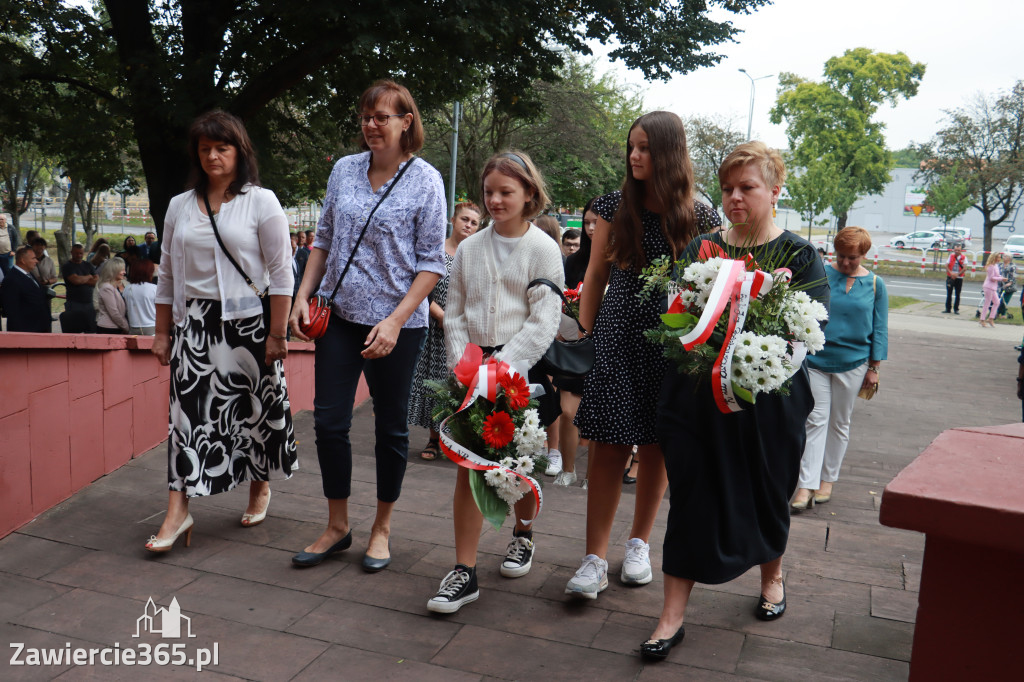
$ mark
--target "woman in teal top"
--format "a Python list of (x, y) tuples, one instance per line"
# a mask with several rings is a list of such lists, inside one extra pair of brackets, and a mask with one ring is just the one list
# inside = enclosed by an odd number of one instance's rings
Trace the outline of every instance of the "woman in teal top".
[(806, 443), (801, 463), (798, 487), (791, 503), (793, 509), (798, 510), (829, 501), (848, 445), (851, 416), (858, 392), (862, 389), (876, 390), (881, 362), (887, 358), (887, 330), (888, 298), (883, 280), (865, 269), (860, 263), (871, 246), (870, 234), (862, 228), (849, 226), (839, 231), (834, 241), (836, 263), (825, 268), (831, 291), (830, 319), (825, 329), (826, 343), (822, 350), (807, 358), (810, 374), (810, 382), (815, 404), (806, 424)]

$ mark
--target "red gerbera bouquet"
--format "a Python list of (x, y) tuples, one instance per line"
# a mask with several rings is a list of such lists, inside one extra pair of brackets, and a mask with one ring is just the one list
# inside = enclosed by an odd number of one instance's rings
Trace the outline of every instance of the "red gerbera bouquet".
[(569, 304), (563, 303), (563, 313), (575, 319), (579, 318), (579, 304), (584, 282), (580, 282), (576, 288), (572, 289), (565, 289), (563, 293)]
[(468, 343), (463, 358), (446, 381), (430, 381), (425, 384), (435, 391), (434, 421), (440, 422), (442, 450), (448, 458), (470, 469), (470, 481), (475, 501), (483, 514), (496, 527), (500, 527), (510, 507), (532, 489), (540, 496), (539, 485), (529, 474), (547, 467), (544, 445), (546, 437), (523, 369), (518, 369), (491, 358), (484, 362), (481, 348)]

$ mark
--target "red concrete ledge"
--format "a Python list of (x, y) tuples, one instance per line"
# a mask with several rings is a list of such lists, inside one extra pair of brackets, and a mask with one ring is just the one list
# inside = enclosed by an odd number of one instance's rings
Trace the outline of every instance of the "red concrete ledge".
[(880, 514), (881, 524), (926, 533), (926, 541), (910, 668), (910, 681), (1002, 679), (1020, 667), (1020, 630), (1024, 604), (1024, 435), (1024, 423), (1001, 426), (955, 429), (942, 434), (885, 488)]
[[(170, 371), (150, 353), (154, 337), (125, 335), (0, 333), (0, 432), (4, 440), (0, 452), (0, 539), (92, 482), (167, 439)], [(292, 413), (313, 408), (315, 379), (313, 343), (291, 342), (284, 367)], [(357, 405), (370, 396), (365, 381), (361, 381), (355, 401)]]
[(943, 433), (885, 488), (880, 514), (882, 524), (978, 545), (1024, 552), (1024, 423), (1001, 426), (954, 429)]

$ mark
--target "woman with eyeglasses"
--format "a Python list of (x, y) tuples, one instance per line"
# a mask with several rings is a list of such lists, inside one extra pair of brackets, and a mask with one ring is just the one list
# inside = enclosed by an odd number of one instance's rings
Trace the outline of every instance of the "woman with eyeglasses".
[(296, 566), (312, 566), (353, 544), (348, 510), (352, 473), (352, 448), (349, 435), (355, 396), (361, 373), (369, 384), (375, 418), (376, 512), (361, 566), (370, 573), (385, 569), (391, 562), (389, 540), (392, 511), (401, 491), (408, 455), (408, 407), (415, 365), (428, 332), (428, 295), (445, 271), (444, 247), (447, 211), (441, 175), (430, 165), (412, 155), (423, 146), (423, 126), (415, 103), (407, 88), (388, 80), (375, 82), (359, 99), (357, 119), (361, 127), (363, 152), (341, 158), (329, 178), (322, 212), (290, 318), (293, 336), (309, 341), (299, 326), (309, 321), (308, 297), (318, 294), (328, 298), (341, 280), (326, 333), (316, 342), (314, 421), (317, 449), (329, 514), (326, 530), (291, 559)]

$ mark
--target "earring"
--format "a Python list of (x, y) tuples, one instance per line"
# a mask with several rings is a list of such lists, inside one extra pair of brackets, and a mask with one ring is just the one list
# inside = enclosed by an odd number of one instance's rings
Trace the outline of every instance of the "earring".
[(777, 214), (776, 213), (776, 209), (775, 204), (773, 204), (772, 213), (773, 218), (775, 218)]

